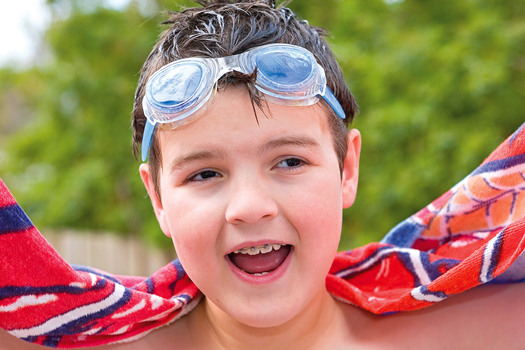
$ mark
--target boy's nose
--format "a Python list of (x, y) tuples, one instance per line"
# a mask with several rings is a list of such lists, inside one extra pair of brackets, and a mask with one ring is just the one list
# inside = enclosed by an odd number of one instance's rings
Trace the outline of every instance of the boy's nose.
[(226, 211), (226, 221), (233, 224), (248, 223), (255, 223), (262, 219), (270, 219), (276, 216), (278, 212), (278, 206), (274, 199), (269, 195), (268, 190), (263, 187), (258, 179), (254, 178), (253, 179), (240, 181), (232, 183), (231, 194)]

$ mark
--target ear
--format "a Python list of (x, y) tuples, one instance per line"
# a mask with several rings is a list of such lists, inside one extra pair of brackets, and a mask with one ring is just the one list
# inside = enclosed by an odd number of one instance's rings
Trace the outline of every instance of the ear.
[(151, 174), (151, 170), (148, 163), (142, 163), (139, 168), (140, 175), (145, 186), (152, 203), (153, 208), (161, 229), (165, 235), (171, 238), (171, 233), (169, 229), (169, 225), (167, 224), (166, 215), (162, 203), (157, 194), (155, 190), (155, 186)]
[(343, 208), (347, 208), (353, 205), (357, 190), (359, 170), (359, 161), (361, 146), (361, 135), (357, 129), (352, 129), (347, 136), (347, 154), (344, 161), (343, 170), (342, 188)]

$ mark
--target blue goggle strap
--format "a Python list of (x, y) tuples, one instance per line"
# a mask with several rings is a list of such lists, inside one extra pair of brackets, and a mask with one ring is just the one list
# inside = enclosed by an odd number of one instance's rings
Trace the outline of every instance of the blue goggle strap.
[(326, 84), (325, 86), (324, 93), (320, 94), (323, 98), (330, 106), (341, 119), (345, 119), (346, 116), (344, 111), (341, 105), (331, 90)]
[(145, 162), (148, 156), (148, 154), (153, 134), (157, 123), (153, 124), (150, 122), (148, 118), (146, 118), (145, 128), (144, 129), (142, 141), (141, 152), (142, 161)]

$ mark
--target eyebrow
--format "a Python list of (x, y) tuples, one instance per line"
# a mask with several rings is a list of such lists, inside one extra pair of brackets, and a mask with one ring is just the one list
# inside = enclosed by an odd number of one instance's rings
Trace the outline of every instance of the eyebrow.
[(282, 137), (271, 140), (263, 145), (258, 152), (259, 155), (267, 151), (285, 146), (298, 146), (308, 148), (313, 147), (320, 148), (320, 144), (314, 139), (310, 137), (305, 135), (306, 136), (298, 136)]
[(225, 153), (221, 151), (209, 151), (200, 151), (194, 152), (184, 155), (178, 156), (171, 160), (168, 168), (170, 173), (177, 169), (184, 167), (187, 163), (198, 160), (213, 159), (225, 159), (226, 157)]
[[(257, 152), (260, 155), (267, 151), (290, 145), (295, 146), (306, 147), (304, 148), (315, 147), (320, 148), (319, 143), (314, 139), (308, 136), (295, 136), (291, 137), (282, 137), (271, 140), (264, 144)], [(183, 155), (178, 156), (171, 160), (168, 168), (170, 173), (185, 166), (186, 164), (196, 160), (217, 159), (225, 159), (226, 155), (225, 152), (216, 150), (204, 150), (202, 151), (198, 151)]]

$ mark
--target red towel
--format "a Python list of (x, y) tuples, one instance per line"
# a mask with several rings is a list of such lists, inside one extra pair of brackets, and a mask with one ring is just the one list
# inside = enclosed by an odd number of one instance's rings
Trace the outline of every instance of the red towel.
[[(385, 313), (419, 309), (483, 283), (525, 282), (525, 258), (520, 256), (525, 246), (525, 124), (489, 156), (480, 167), (449, 191), (422, 210), (397, 226), (380, 242), (337, 254), (326, 281), (328, 291), (337, 299), (351, 303), (375, 313)], [(95, 269), (68, 265), (39, 233), (0, 179), (0, 326), (15, 336), (34, 343), (61, 348), (92, 346), (137, 339), (153, 329), (173, 321), (192, 310), (203, 296), (186, 274), (178, 260), (173, 261), (148, 278), (112, 275)]]

